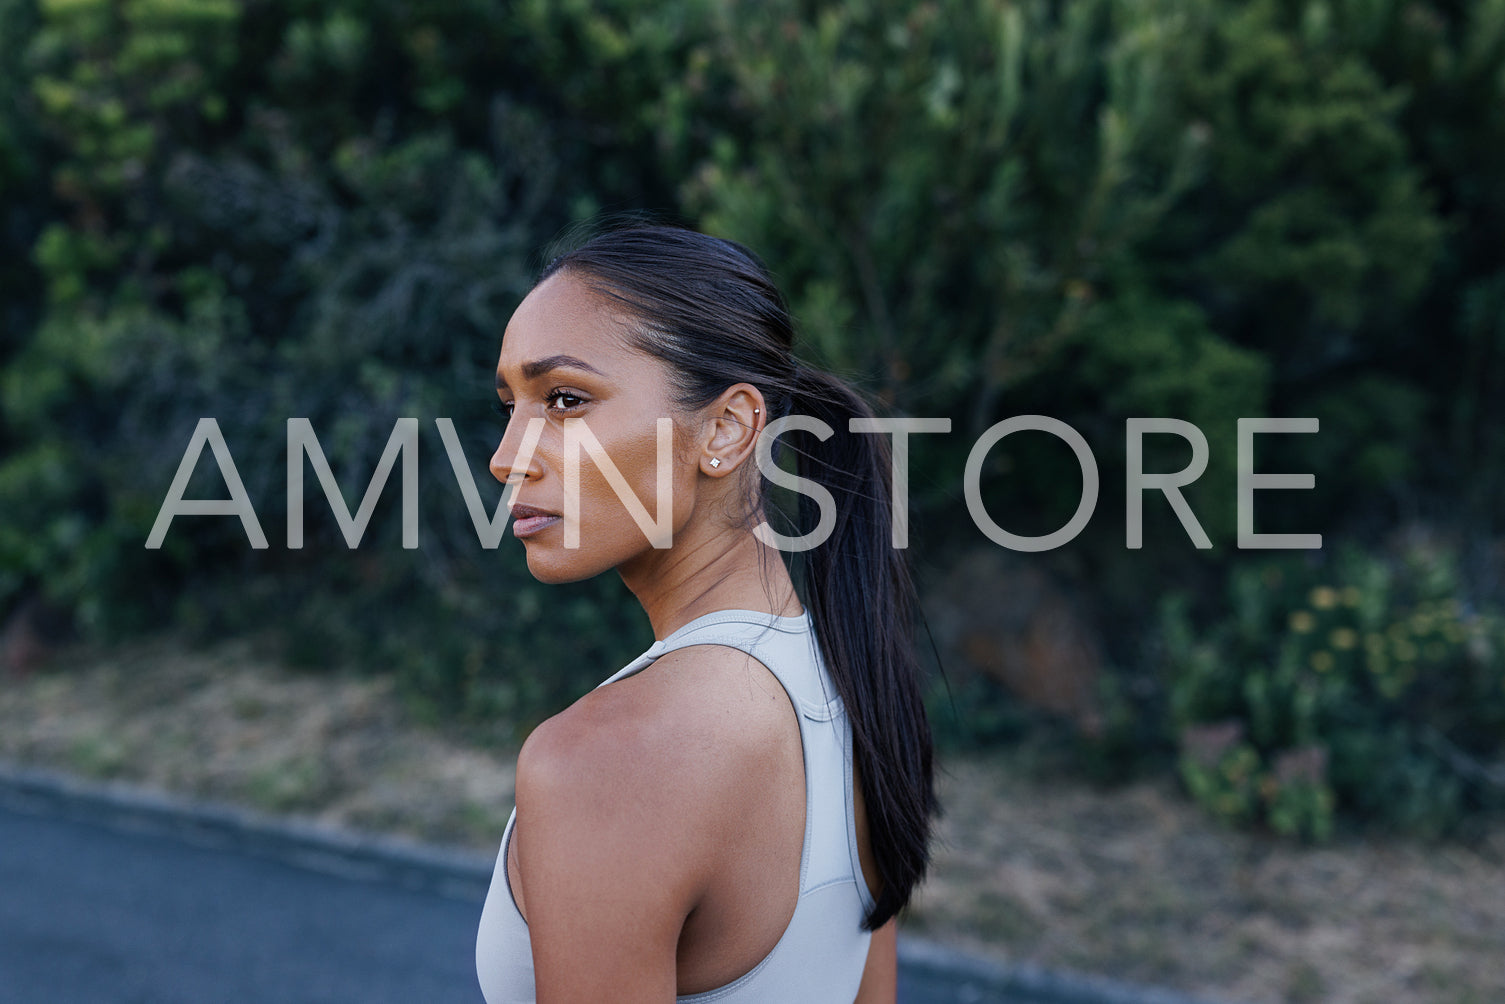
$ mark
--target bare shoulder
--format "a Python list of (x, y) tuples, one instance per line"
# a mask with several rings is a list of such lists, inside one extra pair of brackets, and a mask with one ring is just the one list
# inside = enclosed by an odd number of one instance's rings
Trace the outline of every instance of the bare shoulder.
[[(746, 837), (750, 805), (779, 805), (801, 765), (798, 725), (781, 686), (765, 667), (738, 651), (708, 645), (669, 652), (643, 672), (592, 692), (533, 731), (519, 755), (516, 786), (517, 819), (514, 841), (541, 1000), (549, 987), (572, 999), (619, 999), (624, 974), (639, 973), (660, 1000), (673, 996), (678, 948), (688, 917), (726, 891), (729, 857)], [(584, 991), (581, 987), (589, 974), (610, 974)], [(590, 946), (591, 965), (582, 965), (582, 946)]]
[(536, 833), (545, 826), (639, 846), (647, 853), (677, 861), (689, 871), (713, 868), (719, 830), (744, 817), (745, 799), (763, 784), (773, 784), (791, 742), (798, 744), (798, 731), (787, 696), (771, 672), (747, 654), (724, 646), (693, 646), (667, 653), (644, 672), (593, 691), (534, 730), (519, 753), (516, 786), (519, 818)]
[(661, 657), (646, 671), (591, 692), (533, 730), (518, 757), (519, 803), (534, 790), (563, 795), (576, 790), (598, 806), (622, 800), (674, 799), (681, 813), (694, 807), (685, 804), (685, 796), (725, 783), (727, 766), (756, 768), (746, 757), (757, 752), (793, 721), (788, 697), (771, 672), (746, 653), (723, 646), (705, 645), (676, 650)]

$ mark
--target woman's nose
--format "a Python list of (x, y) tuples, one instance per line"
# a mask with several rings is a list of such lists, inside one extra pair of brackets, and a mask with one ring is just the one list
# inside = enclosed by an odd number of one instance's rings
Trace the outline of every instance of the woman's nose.
[(494, 477), (504, 485), (529, 479), (529, 465), (519, 465), (515, 450), (509, 449), (504, 438), (491, 458), (489, 468)]
[(504, 435), (489, 463), (489, 468), (494, 477), (503, 484), (511, 484), (535, 479), (543, 473), (536, 459), (536, 454), (543, 423), (541, 419), (533, 418), (525, 426), (519, 421), (510, 422)]

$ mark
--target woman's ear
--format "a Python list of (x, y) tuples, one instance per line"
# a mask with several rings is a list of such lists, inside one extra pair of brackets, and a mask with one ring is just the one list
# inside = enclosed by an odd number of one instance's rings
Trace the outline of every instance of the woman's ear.
[(721, 477), (731, 473), (752, 457), (761, 430), (767, 421), (767, 410), (761, 392), (751, 384), (740, 383), (727, 388), (706, 410), (705, 436), (701, 452), (700, 466), (703, 473), (713, 477)]

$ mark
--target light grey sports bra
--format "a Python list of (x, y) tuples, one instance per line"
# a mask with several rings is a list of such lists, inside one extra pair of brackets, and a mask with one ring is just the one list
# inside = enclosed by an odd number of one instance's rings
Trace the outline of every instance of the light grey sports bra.
[[(806, 795), (806, 824), (801, 860), (800, 891), (793, 916), (774, 949), (746, 974), (717, 989), (676, 998), (682, 1004), (793, 1004), (853, 1001), (859, 987), (871, 936), (860, 925), (873, 902), (860, 870), (855, 827), (850, 722), (827, 674), (807, 612), (794, 618), (747, 610), (725, 610), (700, 617), (659, 641), (600, 685), (606, 685), (641, 671), (666, 652), (693, 645), (720, 644), (747, 652), (774, 673), (798, 713), (804, 760)], [(507, 874), (507, 852), (516, 819), (515, 807), (505, 829), (479, 926), (476, 948), (477, 975), (487, 1004), (535, 1004), (535, 982), (528, 928), (512, 897)]]

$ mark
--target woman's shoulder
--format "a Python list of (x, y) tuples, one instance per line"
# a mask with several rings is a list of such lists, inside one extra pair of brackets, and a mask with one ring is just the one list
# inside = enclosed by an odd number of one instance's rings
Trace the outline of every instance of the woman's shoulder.
[(634, 791), (640, 786), (660, 787), (671, 782), (701, 786), (725, 779), (724, 766), (764, 747), (794, 722), (788, 698), (775, 676), (751, 655), (721, 645), (697, 645), (668, 652), (642, 672), (589, 692), (568, 708), (538, 726), (524, 744), (518, 759), (519, 785), (527, 774), (535, 780), (562, 783), (585, 775), (607, 778)]
[(520, 824), (548, 854), (580, 866), (582, 861), (597, 860), (603, 874), (630, 860), (645, 874), (674, 875), (672, 882), (691, 901), (722, 865), (727, 833), (746, 818), (746, 806), (781, 783), (780, 771), (791, 751), (798, 762), (798, 728), (781, 687), (769, 671), (743, 653), (714, 646), (697, 646), (667, 653), (645, 671), (599, 688), (536, 728), (519, 752), (516, 780), (517, 813)]
[(791, 741), (798, 743), (798, 727), (786, 694), (770, 670), (744, 652), (718, 645), (698, 645), (668, 652), (641, 672), (592, 691), (533, 730), (519, 753), (517, 775), (519, 807), (530, 793), (546, 793), (553, 798), (605, 806), (621, 801), (671, 805), (681, 820), (697, 812), (712, 816), (732, 809), (756, 787), (772, 760), (768, 754)]

